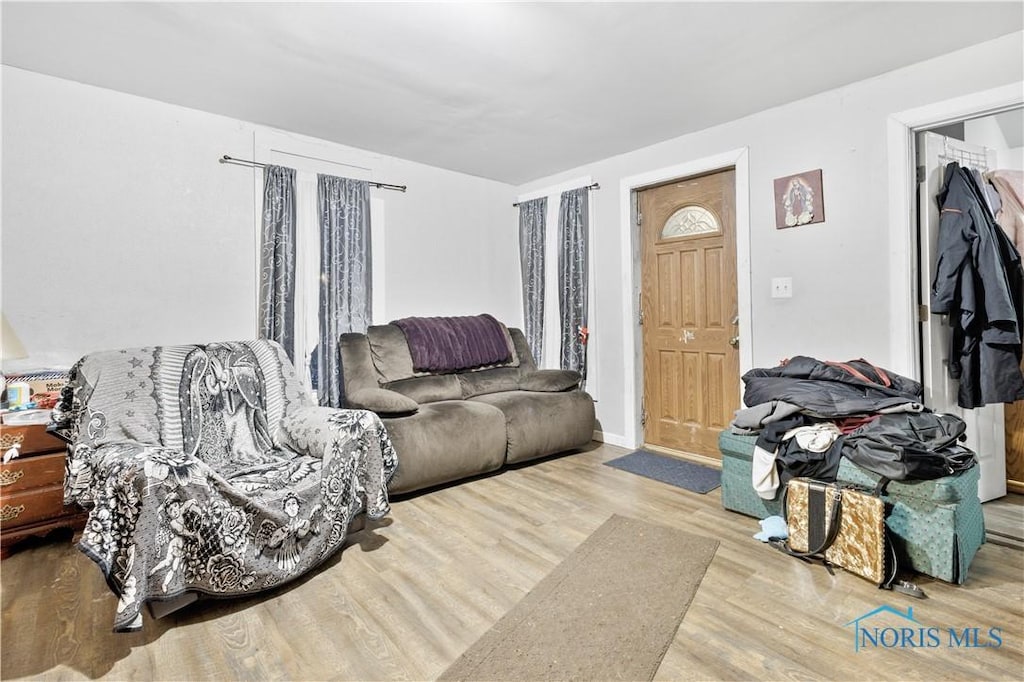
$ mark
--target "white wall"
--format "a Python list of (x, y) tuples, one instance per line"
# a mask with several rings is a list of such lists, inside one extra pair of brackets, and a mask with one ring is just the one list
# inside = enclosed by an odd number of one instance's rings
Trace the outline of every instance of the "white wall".
[[(587, 175), (604, 187), (592, 193), (595, 333), (590, 361), (601, 377), (600, 428), (611, 440), (624, 443), (636, 437), (632, 406), (625, 405), (624, 392), (636, 373), (626, 343), (634, 331), (620, 324), (635, 302), (623, 285), (621, 179), (743, 148), (749, 149), (752, 324), (742, 332), (755, 366), (768, 366), (799, 352), (825, 358), (863, 357), (906, 373), (890, 348), (889, 249), (886, 125), (889, 114), (1022, 80), (1022, 32), (706, 130), (539, 179), (519, 188), (374, 154), (374, 178), (410, 186), (407, 194), (376, 190), (386, 203), (386, 316), (491, 313), (513, 324), (522, 324), (514, 197)], [(215, 163), (223, 153), (250, 159), (269, 128), (15, 69), (2, 67), (2, 307), (32, 356), (8, 368), (72, 362), (82, 354), (98, 348), (250, 337), (254, 335), (256, 187), (253, 171)], [(772, 179), (813, 168), (823, 168), (826, 223), (778, 231), (773, 226)], [(773, 276), (793, 277), (793, 299), (770, 299), (769, 282)], [(322, 142), (326, 155), (349, 148)]]
[(84, 352), (109, 347), (211, 340), (252, 336), (255, 325), (251, 291), (253, 286), (253, 186), (250, 171), (217, 165), (220, 154), (245, 155), (252, 147), (252, 127), (229, 119), (5, 67), (3, 71), (3, 233), (3, 311), (29, 353), (25, 366), (72, 362)]
[(386, 226), (387, 313), (389, 320), (414, 315), (462, 315), (488, 312), (511, 326), (522, 326), (522, 312), (517, 231), (504, 228), (518, 219), (512, 204), (513, 191), (509, 185), (466, 175), (436, 169), (425, 165), (393, 159), (384, 172), (409, 188), (406, 194), (387, 202)]
[[(603, 187), (592, 196), (595, 241), (592, 252), (598, 275), (592, 289), (603, 325), (593, 330), (601, 349), (591, 360), (599, 365), (602, 378), (602, 400), (598, 405), (599, 427), (609, 441), (634, 446), (638, 441), (633, 408), (624, 398), (636, 372), (629, 354), (629, 337), (636, 330), (616, 324), (634, 304), (632, 293), (623, 289), (622, 231), (629, 228), (623, 222), (621, 179), (747, 147), (749, 151), (749, 184), (752, 326), (742, 330), (742, 343), (751, 344), (753, 366), (774, 366), (783, 358), (802, 353), (826, 359), (866, 358), (905, 374), (915, 371), (890, 355), (889, 242), (886, 133), (889, 114), (1022, 80), (1023, 33), (1016, 33), (987, 43), (715, 127), (546, 177), (516, 188), (519, 196), (573, 177), (589, 175)], [(774, 226), (773, 178), (822, 168), (825, 223), (778, 231)], [(793, 277), (792, 299), (771, 299), (770, 279), (779, 276)]]
[(1000, 167), (1005, 169), (1024, 170), (1024, 147), (1016, 147), (1005, 151), (999, 158)]
[[(253, 159), (256, 139), (279, 133), (266, 127), (4, 66), (2, 70), (2, 292), (2, 309), (31, 356), (4, 366), (13, 369), (72, 363), (85, 352), (106, 348), (246, 338), (256, 336), (255, 252), (259, 179), (255, 170), (217, 163), (222, 154)], [(520, 325), (517, 236), (503, 227), (515, 220), (509, 185), (302, 137), (307, 147), (321, 148), (325, 157), (355, 153), (372, 157), (374, 179), (409, 186), (408, 193), (374, 190), (386, 208), (386, 304), (387, 316), (488, 313)]]
[(1019, 170), (1024, 168), (1023, 147), (1011, 148), (1008, 143), (1005, 135), (995, 116), (986, 116), (964, 122), (964, 140), (994, 150), (996, 160), (994, 168)]

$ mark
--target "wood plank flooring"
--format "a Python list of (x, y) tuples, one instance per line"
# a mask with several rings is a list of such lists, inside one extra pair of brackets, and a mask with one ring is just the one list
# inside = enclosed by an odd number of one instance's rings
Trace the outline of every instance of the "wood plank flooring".
[(989, 501), (983, 504), (987, 540), (992, 543), (1004, 545), (1019, 549), (1024, 549), (1024, 495), (1011, 492), (1004, 497)]
[[(721, 545), (655, 679), (1020, 680), (1024, 669), (1024, 551), (989, 543), (982, 548), (963, 587), (922, 579), (929, 598), (923, 601), (880, 590), (849, 573), (834, 574), (783, 555), (752, 539), (758, 521), (721, 509), (719, 491), (697, 495), (600, 464), (627, 451), (597, 444), (585, 452), (548, 460), (395, 502), (391, 518), (353, 538), (356, 542), (304, 580), (260, 597), (195, 604), (162, 620), (147, 620), (141, 633), (115, 634), (110, 631), (115, 603), (95, 566), (65, 540), (44, 542), (17, 552), (1, 564), (0, 676), (4, 679), (244, 680), (430, 680), (438, 675), (613, 513), (637, 517), (720, 539)], [(871, 648), (855, 651), (853, 629), (847, 623), (886, 603), (904, 611), (909, 605), (922, 627), (1001, 629), (1002, 646), (993, 648)], [(901, 628), (907, 621), (882, 613), (874, 625)], [(566, 633), (567, 643), (587, 633)]]

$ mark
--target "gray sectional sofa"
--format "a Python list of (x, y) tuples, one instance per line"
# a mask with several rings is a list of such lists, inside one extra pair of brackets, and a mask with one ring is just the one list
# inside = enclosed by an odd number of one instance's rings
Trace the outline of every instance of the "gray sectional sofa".
[(507, 463), (521, 462), (581, 447), (591, 441), (595, 423), (593, 399), (579, 388), (580, 374), (568, 370), (537, 370), (523, 333), (517, 329), (508, 330), (514, 352), (508, 363), (450, 373), (416, 372), (405, 335), (399, 327), (390, 324), (370, 327), (365, 335), (353, 333), (341, 335), (340, 348), (346, 407), (372, 410), (381, 416), (399, 458), (399, 468), (388, 487), (392, 494), (407, 493), (500, 469)]

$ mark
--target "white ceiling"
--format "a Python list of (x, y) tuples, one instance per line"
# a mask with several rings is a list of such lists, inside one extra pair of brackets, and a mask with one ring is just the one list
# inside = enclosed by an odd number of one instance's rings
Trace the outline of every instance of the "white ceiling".
[(2, 3), (2, 57), (5, 64), (305, 134), (432, 165), (517, 184), (717, 124), (1022, 29), (1024, 2), (574, 3)]

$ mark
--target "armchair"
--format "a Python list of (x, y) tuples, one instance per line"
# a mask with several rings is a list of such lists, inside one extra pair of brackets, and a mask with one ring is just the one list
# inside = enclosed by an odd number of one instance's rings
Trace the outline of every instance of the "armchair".
[(142, 605), (170, 601), (192, 601), (196, 595), (235, 596), (269, 589), (300, 576), (325, 560), (342, 546), (354, 518), (361, 513), (376, 519), (388, 513), (387, 483), (397, 468), (397, 457), (380, 419), (370, 411), (317, 408), (279, 344), (263, 340), (117, 350), (86, 355), (75, 365), (50, 429), (69, 443), (65, 498), (90, 510), (79, 548), (98, 564), (118, 600), (114, 631), (134, 631), (142, 627)]

